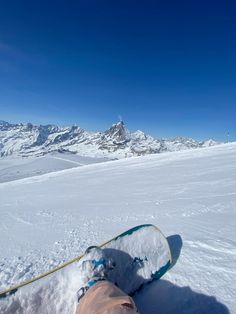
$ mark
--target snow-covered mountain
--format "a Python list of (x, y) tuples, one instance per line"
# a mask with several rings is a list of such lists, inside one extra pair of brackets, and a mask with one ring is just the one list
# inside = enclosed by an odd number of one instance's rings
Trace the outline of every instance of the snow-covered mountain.
[(104, 132), (89, 132), (84, 130), (78, 126), (62, 127), (51, 125), (44, 125), (37, 126), (30, 123), (24, 124), (12, 124), (4, 121), (0, 121), (0, 157), (12, 155), (19, 156), (38, 156), (57, 151), (62, 152), (67, 152), (76, 153), (82, 156), (116, 158), (120, 158), (172, 151), (211, 146), (217, 144), (214, 140), (210, 140), (199, 142), (192, 139), (179, 137), (170, 140), (162, 139), (156, 139), (149, 135), (147, 135), (141, 131), (131, 132), (127, 130), (123, 122), (121, 121), (113, 125)]

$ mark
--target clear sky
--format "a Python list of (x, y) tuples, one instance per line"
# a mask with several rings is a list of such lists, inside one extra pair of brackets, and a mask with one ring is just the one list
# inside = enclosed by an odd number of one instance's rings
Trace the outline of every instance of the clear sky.
[(0, 119), (12, 122), (54, 123), (61, 125), (77, 124), (89, 130), (104, 130), (118, 120), (119, 114), (130, 130), (140, 129), (154, 136), (171, 137), (179, 135), (201, 139), (211, 137), (221, 140), (227, 140), (228, 131), (230, 140), (236, 140), (236, 1), (189, 0), (183, 1), (153, 0), (121, 0), (117, 1), (89, 0), (64, 1), (42, 0), (13, 0), (0, 2)]

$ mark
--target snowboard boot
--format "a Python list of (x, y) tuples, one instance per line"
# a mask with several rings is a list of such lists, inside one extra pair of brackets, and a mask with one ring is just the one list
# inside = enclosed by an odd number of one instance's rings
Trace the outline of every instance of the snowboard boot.
[(79, 264), (80, 275), (82, 283), (82, 287), (78, 290), (77, 295), (78, 303), (84, 295), (88, 289), (98, 282), (107, 279), (108, 273), (114, 269), (115, 265), (112, 259), (106, 258), (103, 250), (99, 247), (95, 246), (90, 246), (85, 252), (84, 256), (80, 259)]

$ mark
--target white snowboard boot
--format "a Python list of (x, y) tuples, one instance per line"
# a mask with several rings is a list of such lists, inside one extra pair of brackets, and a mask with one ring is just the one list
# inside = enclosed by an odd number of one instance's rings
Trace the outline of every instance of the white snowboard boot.
[(78, 290), (77, 294), (78, 302), (79, 302), (89, 288), (99, 281), (106, 280), (108, 273), (114, 269), (115, 265), (112, 259), (106, 259), (103, 250), (99, 247), (93, 246), (88, 248), (85, 252), (84, 256), (80, 259), (79, 264), (80, 275), (82, 283), (82, 287)]

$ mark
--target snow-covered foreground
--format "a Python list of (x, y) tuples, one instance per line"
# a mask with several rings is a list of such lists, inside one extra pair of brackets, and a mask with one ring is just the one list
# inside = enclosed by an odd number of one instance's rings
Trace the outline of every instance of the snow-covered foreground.
[[(236, 313), (236, 239), (236, 142), (216, 147), (141, 157), (90, 165), (0, 184), (0, 274), (1, 290), (13, 284), (18, 283), (47, 270), (83, 252), (88, 245), (100, 243), (125, 230), (138, 224), (149, 223), (157, 224), (168, 237), (176, 264), (160, 281), (152, 283), (136, 295), (135, 300), (142, 313)], [(18, 291), (14, 296), (0, 300), (0, 313), (73, 313), (75, 305), (75, 294), (78, 284), (78, 271), (75, 264), (56, 274)]]

